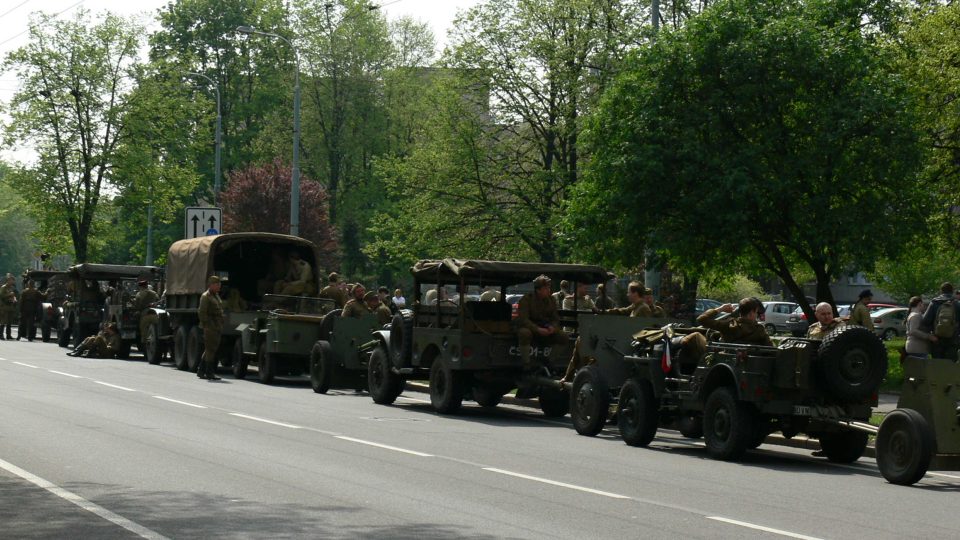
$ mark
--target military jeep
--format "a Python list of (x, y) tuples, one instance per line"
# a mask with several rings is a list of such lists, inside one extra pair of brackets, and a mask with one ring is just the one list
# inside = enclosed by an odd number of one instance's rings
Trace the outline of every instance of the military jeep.
[[(610, 273), (598, 266), (451, 259), (419, 261), (412, 269), (415, 292), (427, 291), (413, 302), (412, 310), (402, 310), (394, 316), (390, 328), (375, 333), (378, 342), (369, 361), (367, 381), (373, 401), (383, 404), (392, 403), (400, 393), (406, 379), (428, 379), (432, 406), (440, 413), (452, 413), (459, 409), (465, 397), (470, 397), (483, 407), (496, 406), (504, 395), (515, 387), (519, 398), (539, 397), (540, 408), (548, 416), (563, 416), (568, 412), (569, 396), (557, 382), (564, 372), (571, 355), (575, 340), (571, 338), (566, 346), (547, 346), (535, 337), (532, 344), (532, 359), (539, 367), (533, 372), (523, 369), (510, 304), (502, 300), (480, 301), (468, 294), (468, 289), (497, 288), (500, 300), (506, 298), (507, 288), (522, 284), (528, 287), (539, 274), (578, 283), (601, 283), (613, 278)], [(560, 310), (561, 327), (576, 332), (578, 316), (583, 312)], [(456, 298), (445, 298), (439, 293), (448, 285), (456, 288)]]
[(573, 421), (578, 433), (590, 435), (599, 431), (607, 417), (609, 403), (615, 403), (621, 438), (631, 446), (648, 446), (661, 424), (678, 423), (686, 436), (697, 437), (702, 433), (710, 457), (723, 460), (735, 460), (762, 443), (768, 434), (778, 431), (788, 438), (800, 433), (819, 439), (824, 455), (833, 462), (856, 462), (865, 450), (870, 430), (868, 422), (887, 368), (887, 354), (882, 342), (873, 332), (858, 326), (842, 326), (821, 341), (790, 337), (776, 346), (749, 345), (709, 341), (706, 354), (694, 359), (680, 345), (682, 336), (705, 329), (668, 325), (660, 329), (636, 333), (630, 350), (619, 359), (607, 354), (577, 373), (573, 387)]

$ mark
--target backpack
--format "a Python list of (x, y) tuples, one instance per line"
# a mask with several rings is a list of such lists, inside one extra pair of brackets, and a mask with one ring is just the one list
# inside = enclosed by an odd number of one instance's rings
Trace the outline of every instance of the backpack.
[(943, 302), (939, 307), (936, 315), (934, 327), (934, 334), (939, 338), (949, 339), (954, 337), (956, 328), (956, 320), (954, 303), (951, 299)]

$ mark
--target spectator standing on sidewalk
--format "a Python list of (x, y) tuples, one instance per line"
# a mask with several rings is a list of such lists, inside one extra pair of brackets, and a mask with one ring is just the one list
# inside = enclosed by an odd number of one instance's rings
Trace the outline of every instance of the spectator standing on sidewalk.
[(905, 322), (906, 331), (905, 332), (906, 338), (905, 351), (907, 355), (913, 356), (926, 359), (929, 356), (931, 345), (938, 341), (938, 337), (934, 334), (925, 331), (922, 327), (923, 314), (925, 306), (920, 296), (913, 296), (909, 302), (909, 314)]
[(930, 332), (938, 338), (936, 342), (931, 343), (930, 352), (934, 358), (944, 358), (952, 360), (957, 360), (957, 347), (958, 321), (960, 321), (960, 303), (954, 299), (954, 287), (950, 282), (944, 282), (940, 288), (941, 294), (932, 300), (924, 313), (922, 321), (922, 328)]

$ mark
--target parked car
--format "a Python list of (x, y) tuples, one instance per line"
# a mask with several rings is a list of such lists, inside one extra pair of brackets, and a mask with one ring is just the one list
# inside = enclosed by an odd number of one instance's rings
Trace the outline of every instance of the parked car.
[(883, 303), (868, 303), (867, 306), (872, 314), (882, 309), (900, 307), (904, 307), (893, 304)]
[(709, 309), (720, 307), (723, 303), (716, 300), (710, 299), (696, 299), (694, 318), (698, 317), (704, 312)]
[(904, 323), (909, 311), (908, 308), (900, 307), (880, 309), (871, 313), (875, 329), (876, 334), (885, 340), (904, 335), (905, 331)]
[(790, 327), (789, 320), (792, 315), (799, 307), (798, 303), (779, 301), (762, 302), (765, 309), (762, 320), (768, 334), (772, 335), (781, 331), (788, 331)]

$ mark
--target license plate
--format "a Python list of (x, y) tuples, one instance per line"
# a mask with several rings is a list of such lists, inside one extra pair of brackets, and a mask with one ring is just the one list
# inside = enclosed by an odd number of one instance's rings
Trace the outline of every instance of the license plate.
[(812, 411), (809, 406), (805, 406), (795, 405), (794, 408), (794, 416), (812, 416)]

